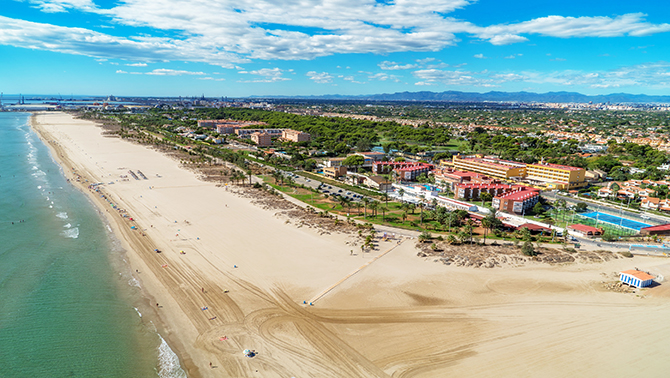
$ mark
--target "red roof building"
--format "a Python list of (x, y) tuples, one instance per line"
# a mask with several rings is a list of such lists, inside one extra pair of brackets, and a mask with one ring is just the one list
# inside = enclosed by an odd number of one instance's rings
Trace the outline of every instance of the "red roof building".
[(650, 286), (653, 282), (654, 276), (638, 270), (629, 270), (625, 271), (620, 271), (620, 281), (629, 285), (639, 288)]
[(530, 209), (538, 203), (540, 198), (539, 191), (535, 190), (530, 190), (525, 187), (518, 187), (504, 194), (495, 196), (492, 202), (492, 207), (500, 211), (517, 214), (524, 214), (530, 211)]
[(660, 225), (647, 227), (640, 229), (640, 234), (647, 235), (670, 235), (670, 224), (662, 224), (664, 225)]
[(482, 193), (489, 193), (493, 197), (506, 193), (513, 190), (513, 187), (509, 185), (499, 184), (464, 183), (454, 185), (454, 198), (464, 200), (479, 199)]
[(594, 227), (581, 224), (572, 224), (574, 225), (569, 225), (567, 228), (577, 232), (578, 233), (582, 234), (584, 236), (595, 236), (603, 234), (603, 230), (599, 228)]

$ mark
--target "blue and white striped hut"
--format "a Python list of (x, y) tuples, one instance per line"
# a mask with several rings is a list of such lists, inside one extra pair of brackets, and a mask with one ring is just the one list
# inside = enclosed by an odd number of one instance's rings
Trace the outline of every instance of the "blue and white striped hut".
[(640, 288), (650, 286), (654, 278), (654, 277), (644, 272), (637, 270), (629, 270), (625, 271), (620, 271), (620, 281), (634, 287)]

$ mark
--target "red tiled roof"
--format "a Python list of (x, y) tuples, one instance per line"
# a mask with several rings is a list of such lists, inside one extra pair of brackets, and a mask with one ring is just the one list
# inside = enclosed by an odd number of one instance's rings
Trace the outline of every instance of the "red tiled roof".
[(551, 232), (551, 229), (549, 228), (534, 224), (530, 223), (525, 223), (521, 225), (520, 225), (516, 228), (520, 229), (527, 228), (531, 231), (547, 231)]
[(642, 281), (651, 280), (656, 278), (644, 272), (637, 270), (628, 270), (626, 271), (621, 271), (620, 274), (626, 274), (632, 276), (641, 280)]
[(664, 225), (659, 225), (647, 227), (642, 228), (641, 230), (654, 231), (659, 231), (670, 230), (670, 224), (662, 224)]
[(509, 185), (499, 184), (473, 183), (459, 183), (461, 184), (456, 184), (455, 187), (461, 189), (459, 188), (465, 189), (470, 188), (491, 189), (509, 189), (513, 188)]
[(535, 191), (525, 190), (519, 190), (521, 191), (512, 192), (497, 196), (497, 198), (502, 199), (504, 199), (516, 201), (521, 200), (527, 198), (531, 198), (539, 195), (539, 193)]
[(572, 224), (574, 225), (569, 225), (568, 228), (584, 232), (590, 232), (594, 233), (597, 232), (601, 232), (601, 229), (596, 228), (594, 227), (581, 224)]

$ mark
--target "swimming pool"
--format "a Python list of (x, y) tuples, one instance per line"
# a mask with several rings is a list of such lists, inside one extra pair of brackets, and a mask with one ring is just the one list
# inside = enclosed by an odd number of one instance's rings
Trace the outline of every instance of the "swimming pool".
[(602, 213), (595, 211), (597, 212), (593, 212), (578, 214), (577, 215), (593, 219), (598, 221), (639, 231), (642, 228), (649, 227), (652, 225), (644, 223), (604, 213)]

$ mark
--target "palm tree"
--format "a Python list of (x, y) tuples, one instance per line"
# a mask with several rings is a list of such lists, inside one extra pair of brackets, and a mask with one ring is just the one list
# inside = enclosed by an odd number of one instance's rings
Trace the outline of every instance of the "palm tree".
[(417, 205), (419, 206), (421, 211), (420, 216), (420, 224), (423, 224), (423, 212), (424, 204), (425, 203), (421, 202)]
[(385, 204), (389, 204), (388, 203), (389, 196), (388, 193), (384, 192), (383, 194), (382, 192), (381, 199), (385, 201)]
[(405, 222), (407, 218), (407, 211), (403, 211), (402, 216), (403, 222)]
[(369, 205), (371, 209), (372, 211), (373, 209), (373, 217), (376, 217), (377, 213), (377, 209), (379, 206), (379, 202), (377, 201), (371, 201)]
[(382, 206), (383, 207), (380, 207), (381, 212), (382, 210), (382, 220), (384, 223), (385, 219), (385, 212), (389, 210), (388, 209), (386, 206)]
[(405, 192), (406, 191), (402, 188), (401, 187), (398, 191), (398, 193), (400, 197), (401, 201), (403, 201), (404, 196)]
[(471, 246), (473, 242), (472, 233), (473, 235), (473, 229), (475, 224), (474, 220), (470, 219), (469, 218), (466, 222), (466, 225), (470, 235), (470, 242)]
[(486, 217), (482, 219), (481, 223), (485, 230), (484, 239), (484, 244), (486, 244), (486, 239), (488, 230), (493, 227), (493, 226), (489, 218), (487, 217)]
[(366, 218), (367, 214), (367, 207), (370, 202), (370, 199), (367, 197), (363, 197), (362, 202), (363, 202), (365, 207), (364, 211), (364, 219)]

